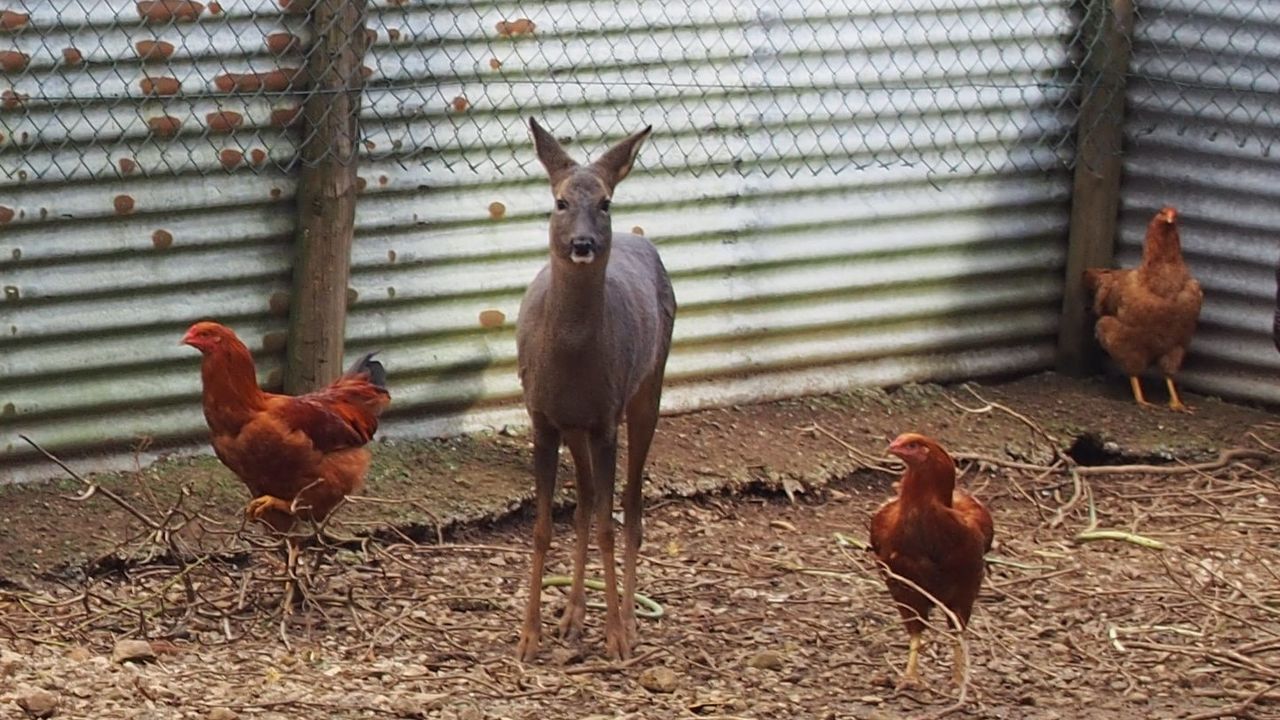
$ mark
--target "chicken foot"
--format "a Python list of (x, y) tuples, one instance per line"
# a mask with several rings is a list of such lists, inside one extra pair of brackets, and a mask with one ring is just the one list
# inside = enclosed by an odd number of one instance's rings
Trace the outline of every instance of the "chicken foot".
[(245, 512), (247, 516), (253, 519), (261, 519), (269, 510), (274, 509), (291, 515), (294, 514), (292, 502), (284, 500), (274, 496), (268, 495), (263, 495), (255, 498), (246, 505)]
[(1194, 413), (1194, 409), (1186, 405), (1181, 401), (1172, 377), (1167, 375), (1165, 379), (1169, 394), (1169, 408), (1175, 412)]

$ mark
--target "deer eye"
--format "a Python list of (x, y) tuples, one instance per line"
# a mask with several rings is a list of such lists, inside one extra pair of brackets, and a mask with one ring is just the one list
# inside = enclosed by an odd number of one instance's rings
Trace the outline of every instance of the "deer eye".
[(611, 205), (611, 200), (607, 198), (600, 201), (600, 210), (605, 213), (609, 212)]
[(556, 209), (560, 211), (564, 211), (568, 209), (569, 205), (567, 201), (563, 199), (556, 199)]

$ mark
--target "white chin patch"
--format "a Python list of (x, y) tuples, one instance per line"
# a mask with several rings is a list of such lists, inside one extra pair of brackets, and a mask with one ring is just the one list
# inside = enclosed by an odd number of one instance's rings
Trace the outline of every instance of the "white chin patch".
[(572, 261), (579, 264), (588, 264), (592, 263), (595, 257), (595, 252), (591, 252), (585, 255), (571, 254)]

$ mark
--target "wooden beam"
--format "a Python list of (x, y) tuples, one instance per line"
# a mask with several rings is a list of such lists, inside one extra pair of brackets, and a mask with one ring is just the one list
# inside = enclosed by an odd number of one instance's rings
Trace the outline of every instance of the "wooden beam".
[(313, 0), (310, 11), (313, 42), (309, 50), (305, 73), (307, 95), (303, 112), (300, 182), (297, 194), (298, 223), (295, 246), (284, 390), (292, 394), (307, 392), (331, 383), (342, 371), (351, 246), (357, 193), (358, 117), (363, 83), (362, 62), (368, 43), (365, 33), (366, 0)]
[(1077, 153), (1073, 187), (1064, 297), (1058, 341), (1057, 366), (1060, 372), (1075, 375), (1092, 374), (1100, 368), (1100, 350), (1094, 339), (1089, 307), (1090, 301), (1081, 280), (1084, 269), (1109, 265), (1113, 260), (1122, 173), (1122, 151), (1127, 69), (1130, 57), (1134, 12), (1132, 0), (1087, 0), (1082, 27), (1082, 41), (1086, 54), (1082, 69), (1082, 98), (1077, 127)]

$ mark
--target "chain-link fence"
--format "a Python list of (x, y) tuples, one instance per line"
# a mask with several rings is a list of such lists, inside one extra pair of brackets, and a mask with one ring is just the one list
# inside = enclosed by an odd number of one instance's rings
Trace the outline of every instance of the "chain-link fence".
[[(439, 163), (500, 171), (529, 164), (523, 118), (541, 113), (560, 136), (593, 139), (611, 138), (645, 122), (658, 125), (666, 139), (643, 162), (690, 172), (838, 172), (850, 168), (920, 163), (937, 172), (975, 172), (1019, 162), (1047, 169), (1073, 163), (1081, 101), (1111, 89), (1103, 72), (1110, 56), (1130, 48), (1107, 44), (1103, 27), (1115, 2), (948, 0), (758, 0), (742, 3), (651, 1), (498, 2), (319, 0), (175, 0), (43, 2), (0, 0), (0, 161), (9, 181), (293, 169), (308, 141), (320, 144), (307, 158), (342, 152), (346, 144), (314, 136), (316, 123), (300, 122), (309, 98), (322, 117), (340, 93), (359, 92), (361, 152), (406, 163)], [(1132, 80), (1159, 84), (1179, 102), (1245, 119), (1261, 133), (1274, 131), (1277, 11), (1260, 1), (1162, 0), (1138, 4), (1137, 42), (1171, 42), (1133, 67)], [(1245, 19), (1240, 29), (1190, 38), (1198, 18), (1225, 13)], [(1111, 111), (1088, 117), (1086, 129), (1120, 121)], [(339, 62), (343, 52), (355, 53), (355, 64)], [(1221, 59), (1205, 70), (1205, 54)]]

